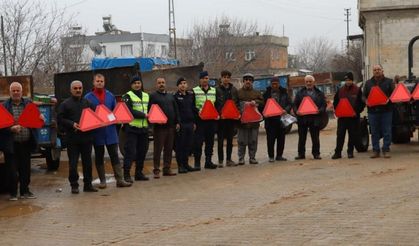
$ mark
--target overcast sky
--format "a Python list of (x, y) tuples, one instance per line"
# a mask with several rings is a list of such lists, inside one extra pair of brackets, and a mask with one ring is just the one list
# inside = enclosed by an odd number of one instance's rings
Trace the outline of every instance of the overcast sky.
[[(294, 49), (302, 39), (315, 36), (322, 36), (331, 40), (340, 48), (346, 37), (346, 25), (344, 13), (345, 8), (351, 8), (350, 25), (350, 34), (359, 34), (363, 32), (358, 26), (357, 0), (174, 0), (177, 36), (181, 38), (194, 23), (201, 23), (217, 16), (227, 16), (243, 20), (256, 21), (261, 28), (267, 26), (272, 28), (273, 34), (282, 36), (283, 30), (290, 40), (290, 52)], [(93, 34), (97, 31), (102, 31), (102, 16), (111, 15), (113, 24), (119, 29), (132, 32), (168, 33), (168, 0), (67, 0), (63, 1), (49, 0), (42, 0), (49, 4), (55, 4), (61, 8), (66, 8), (67, 12), (75, 14), (77, 18), (77, 23), (87, 30), (87, 34)]]

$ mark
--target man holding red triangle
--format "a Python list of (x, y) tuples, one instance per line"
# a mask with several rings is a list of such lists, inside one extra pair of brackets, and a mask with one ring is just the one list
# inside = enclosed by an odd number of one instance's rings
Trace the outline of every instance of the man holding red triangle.
[[(224, 140), (226, 139), (227, 144), (226, 147), (226, 166), (236, 166), (237, 164), (231, 159), (233, 144), (233, 138), (236, 124), (239, 121), (231, 119), (220, 119), (218, 122), (217, 136), (218, 144), (218, 167), (222, 168), (224, 159)], [(233, 100), (233, 101), (237, 108), (239, 107), (238, 94), (237, 90), (230, 81), (231, 81), (231, 72), (226, 70), (221, 72), (221, 82), (216, 88), (216, 99), (215, 106), (220, 115), (221, 115), (223, 107), (224, 107), (227, 100)]]
[(345, 81), (345, 85), (336, 92), (333, 103), (335, 109), (338, 110), (338, 106), (342, 106), (338, 103), (343, 99), (347, 99), (354, 114), (352, 117), (338, 117), (337, 126), (337, 135), (335, 152), (331, 159), (338, 159), (342, 157), (341, 153), (343, 148), (345, 138), (346, 130), (348, 133), (348, 145), (347, 154), (348, 158), (353, 158), (354, 145), (357, 140), (357, 129), (358, 129), (360, 113), (364, 110), (365, 104), (362, 99), (362, 91), (358, 86), (353, 83), (353, 76), (352, 72), (348, 72), (344, 77)]
[[(311, 75), (307, 75), (304, 79), (305, 83), (305, 87), (299, 90), (296, 95), (294, 101), (294, 112), (296, 113), (298, 122), (298, 133), (299, 137), (298, 144), (298, 156), (294, 158), (297, 160), (305, 159), (305, 155), (306, 147), (305, 149), (307, 134), (309, 130), (311, 136), (312, 142), (312, 152), (314, 159), (321, 159), (320, 154), (320, 142), (319, 138), (321, 119), (321, 114), (325, 113), (326, 107), (326, 102), (324, 93), (318, 89), (315, 85), (315, 78)], [(304, 114), (299, 111), (300, 105), (305, 97), (308, 97), (316, 105), (312, 105), (317, 108), (317, 112), (314, 112), (310, 114)]]
[[(392, 139), (392, 121), (393, 107), (391, 102), (388, 99), (386, 104), (376, 105), (368, 105), (368, 118), (371, 129), (371, 137), (373, 150), (373, 154), (370, 158), (376, 158), (380, 157), (381, 150), (384, 158), (390, 158), (389, 152)], [(383, 93), (389, 98), (394, 90), (394, 85), (392, 79), (384, 77), (384, 71), (381, 65), (377, 64), (373, 66), (373, 76), (370, 80), (366, 81), (363, 94), (364, 98), (369, 99), (370, 93), (374, 87), (377, 90), (379, 90)], [(383, 144), (380, 150), (380, 142), (381, 136), (383, 139)]]
[[(265, 118), (265, 126), (267, 141), (268, 152), (269, 162), (280, 161), (286, 161), (287, 159), (283, 157), (283, 154), (285, 142), (285, 129), (281, 121), (281, 115), (277, 116)], [(289, 96), (286, 89), (280, 86), (278, 77), (273, 77), (271, 80), (271, 85), (268, 87), (263, 95), (265, 105), (269, 98), (274, 99), (286, 112), (290, 112), (292, 104)], [(275, 159), (274, 152), (275, 141), (277, 142), (276, 151), (276, 157)]]

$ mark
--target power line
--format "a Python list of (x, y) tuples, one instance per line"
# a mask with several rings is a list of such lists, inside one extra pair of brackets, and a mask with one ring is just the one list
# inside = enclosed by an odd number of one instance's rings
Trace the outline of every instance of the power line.
[(346, 18), (345, 22), (347, 22), (347, 51), (349, 51), (349, 24), (350, 20), (349, 18), (351, 14), (350, 12), (351, 10), (350, 8), (346, 8), (344, 9), (346, 13), (345, 14)]

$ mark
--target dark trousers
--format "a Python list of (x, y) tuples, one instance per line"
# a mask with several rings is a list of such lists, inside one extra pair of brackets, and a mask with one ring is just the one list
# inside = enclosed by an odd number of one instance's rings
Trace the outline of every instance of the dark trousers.
[(220, 120), (218, 123), (217, 135), (218, 149), (218, 159), (221, 163), (224, 159), (224, 140), (226, 139), (227, 143), (226, 150), (226, 154), (227, 160), (231, 160), (232, 151), (233, 145), (233, 141), (235, 122), (231, 120)]
[(312, 154), (315, 156), (320, 155), (320, 146), (319, 133), (320, 131), (319, 127), (314, 124), (314, 122), (307, 122), (303, 124), (298, 124), (298, 132), (299, 136), (298, 143), (298, 155), (301, 156), (305, 156), (306, 147), (305, 149), (307, 134), (309, 130), (312, 142)]
[(274, 150), (275, 142), (277, 142), (276, 149), (276, 157), (282, 157), (284, 148), (285, 140), (285, 129), (279, 125), (277, 126), (270, 126), (266, 127), (267, 146), (268, 150), (268, 154), (269, 158), (274, 158)]
[(124, 160), (124, 172), (129, 173), (131, 169), (132, 162), (135, 160), (136, 164), (135, 175), (141, 175), (143, 171), (144, 166), (144, 162), (148, 148), (149, 143), (148, 138), (148, 133), (143, 133), (127, 132), (126, 137), (126, 141), (124, 147), (124, 153), (125, 151)]
[(336, 147), (335, 152), (339, 154), (340, 153), (342, 152), (343, 147), (345, 139), (346, 132), (348, 132), (348, 144), (347, 153), (352, 154), (353, 154), (354, 149), (354, 145), (357, 140), (356, 137), (357, 136), (356, 131), (358, 128), (359, 123), (359, 119), (357, 118), (339, 118), (337, 122), (337, 132)]
[(17, 196), (18, 180), (18, 175), (16, 167), (14, 163), (13, 156), (13, 154), (4, 152), (4, 156), (5, 164), (4, 162), (5, 168), (6, 169), (4, 169), (6, 173), (5, 178), (7, 179), (5, 183), (7, 184), (7, 188), (11, 196)]
[(68, 141), (67, 151), (69, 162), (69, 175), (68, 179), (72, 187), (78, 187), (78, 181), (79, 177), (78, 172), (78, 164), (79, 156), (81, 155), (82, 166), (83, 170), (83, 177), (84, 187), (90, 187), (92, 180), (92, 160), (91, 156), (92, 150), (92, 142), (86, 141), (85, 142), (73, 139)]
[[(108, 152), (111, 162), (112, 166), (117, 165), (121, 162), (119, 162), (118, 148), (118, 144), (112, 144), (110, 145), (106, 145), (106, 148)], [(94, 146), (95, 156), (95, 165), (98, 166), (103, 166), (104, 164), (105, 145), (96, 145)]]
[(160, 165), (161, 153), (163, 150), (163, 171), (167, 171), (171, 168), (172, 153), (174, 141), (175, 133), (175, 127), (155, 127), (153, 132), (154, 140), (153, 160), (154, 166), (154, 171), (160, 170)]
[(14, 154), (5, 153), (5, 161), (11, 176), (9, 181), (9, 187), (10, 195), (15, 196), (17, 195), (18, 181), (19, 185), (20, 195), (23, 195), (29, 191), (30, 178), (31, 172), (31, 159), (30, 161), (31, 152), (30, 154), (31, 145), (29, 141), (24, 142), (14, 142)]
[(175, 143), (176, 159), (178, 166), (179, 167), (186, 166), (188, 163), (188, 159), (192, 149), (193, 143), (193, 123), (182, 123), (181, 126), (180, 131), (176, 133)]
[(200, 167), (200, 161), (202, 154), (202, 148), (204, 141), (205, 143), (205, 152), (206, 162), (207, 162), (211, 161), (211, 157), (213, 153), (214, 139), (214, 137), (216, 129), (216, 121), (210, 120), (206, 121), (200, 121), (196, 124), (196, 128), (194, 138), (194, 149), (195, 165), (196, 167)]

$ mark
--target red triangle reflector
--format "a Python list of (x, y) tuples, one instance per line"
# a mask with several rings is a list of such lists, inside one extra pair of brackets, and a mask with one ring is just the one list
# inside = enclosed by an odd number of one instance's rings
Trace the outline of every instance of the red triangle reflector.
[(98, 117), (102, 120), (105, 125), (110, 125), (114, 123), (115, 123), (116, 118), (114, 114), (103, 104), (99, 104), (96, 108), (95, 112)]
[(0, 105), (0, 129), (3, 128), (9, 127), (13, 125), (15, 121), (12, 114), (1, 104)]
[(116, 119), (116, 122), (121, 124), (128, 123), (129, 123), (135, 119), (125, 103), (123, 102), (118, 102), (115, 108), (114, 109), (113, 113)]
[(213, 104), (210, 100), (206, 100), (199, 114), (200, 118), (203, 120), (217, 120), (219, 119), (219, 115), (216, 109)]
[(305, 96), (302, 101), (297, 111), (298, 115), (307, 115), (318, 114), (319, 111), (317, 106), (314, 102), (311, 97), (307, 96)]
[(349, 98), (341, 98), (335, 110), (335, 116), (339, 118), (352, 117), (356, 116), (356, 113), (353, 108), (348, 99)]
[(81, 131), (87, 131), (102, 127), (103, 125), (104, 127), (104, 122), (97, 116), (93, 110), (89, 108), (85, 108), (82, 112), (79, 125)]
[(259, 111), (258, 112), (257, 107), (252, 105), (248, 103), (245, 103), (241, 120), (242, 123), (248, 123), (259, 122), (263, 120), (263, 118)]
[(44, 121), (41, 118), (41, 114), (37, 106), (33, 103), (28, 103), (22, 112), (18, 120), (18, 124), (24, 127), (29, 128), (40, 128), (44, 125)]
[(167, 123), (167, 117), (159, 106), (158, 104), (152, 104), (148, 115), (148, 121), (151, 123), (159, 124), (163, 124)]
[(224, 119), (231, 119), (236, 120), (240, 119), (240, 113), (232, 99), (227, 99), (221, 111), (221, 118)]
[(412, 94), (412, 98), (415, 100), (419, 100), (419, 84), (416, 84), (416, 86)]
[(263, 116), (266, 117), (270, 117), (279, 116), (285, 113), (285, 111), (280, 105), (274, 98), (269, 98), (267, 101), (263, 111)]
[(371, 107), (374, 106), (383, 105), (387, 104), (388, 100), (388, 98), (384, 93), (379, 86), (373, 86), (370, 92), (366, 102), (367, 106)]
[(404, 102), (409, 102), (411, 98), (411, 94), (403, 83), (399, 83), (394, 90), (391, 96), (390, 95), (390, 99), (393, 103)]

